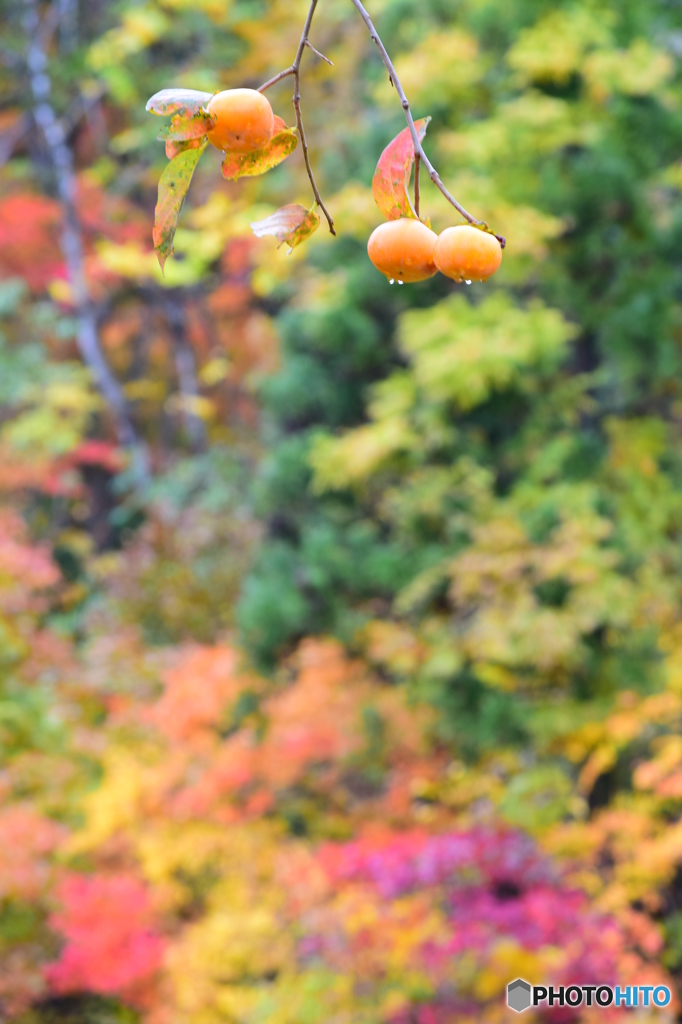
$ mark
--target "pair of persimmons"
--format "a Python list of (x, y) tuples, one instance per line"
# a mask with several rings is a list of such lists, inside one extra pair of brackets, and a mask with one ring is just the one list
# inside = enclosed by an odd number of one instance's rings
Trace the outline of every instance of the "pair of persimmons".
[(438, 236), (422, 222), (414, 219), (401, 218), (383, 224), (374, 230), (368, 241), (368, 254), (373, 264), (393, 282), (403, 283), (425, 280), (439, 272), (459, 282), (485, 281), (499, 268), (502, 257), (501, 245), (494, 235), (469, 225), (463, 225), (447, 228)]
[[(468, 225), (447, 228), (438, 236), (420, 220), (401, 218), (381, 224), (372, 234), (368, 242), (368, 252), (371, 262), (392, 282), (414, 282), (427, 279), (439, 271), (457, 281), (484, 281), (496, 272), (501, 263), (502, 251), (499, 241), (490, 233)], [(267, 145), (275, 132), (275, 117), (268, 99), (260, 92), (248, 88), (222, 91), (212, 97), (206, 108), (214, 124), (208, 132), (209, 141), (220, 151), (251, 152)]]

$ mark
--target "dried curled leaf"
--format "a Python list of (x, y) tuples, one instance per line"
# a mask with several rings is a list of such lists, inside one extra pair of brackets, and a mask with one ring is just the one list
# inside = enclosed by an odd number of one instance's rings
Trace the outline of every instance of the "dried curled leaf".
[(173, 252), (173, 241), (179, 217), (196, 165), (208, 142), (205, 138), (198, 147), (185, 149), (172, 158), (162, 174), (159, 184), (153, 234), (154, 246), (160, 266), (163, 271), (166, 260)]
[(287, 243), (291, 250), (312, 235), (320, 223), (320, 217), (316, 210), (316, 204), (309, 210), (299, 204), (291, 204), (281, 208), (269, 217), (261, 221), (251, 223), (250, 226), (257, 238), (273, 235), (280, 244)]
[(177, 113), (182, 113), (190, 117), (202, 111), (211, 99), (213, 94), (199, 91), (179, 88), (163, 89), (151, 97), (146, 104), (146, 111), (161, 116), (165, 116)]
[(196, 138), (175, 141), (171, 140), (166, 141), (165, 149), (167, 158), (172, 159), (180, 153), (188, 149), (192, 149), (199, 148), (204, 145), (206, 140), (205, 136)]
[[(373, 178), (372, 190), (375, 201), (383, 215), (390, 221), (405, 217), (416, 218), (408, 193), (409, 182), (414, 162), (414, 149), (409, 127), (398, 134), (382, 153)], [(424, 138), (430, 117), (426, 117), (414, 122), (420, 141)]]
[(222, 175), (229, 180), (236, 180), (245, 176), (257, 176), (267, 172), (279, 164), (293, 152), (298, 143), (298, 137), (295, 129), (287, 128), (277, 131), (266, 147), (247, 153), (226, 153), (222, 166)]
[(157, 135), (157, 139), (165, 141), (182, 141), (203, 136), (213, 127), (214, 122), (210, 115), (202, 111), (190, 115), (183, 112), (174, 114), (171, 118), (170, 126), (164, 126)]

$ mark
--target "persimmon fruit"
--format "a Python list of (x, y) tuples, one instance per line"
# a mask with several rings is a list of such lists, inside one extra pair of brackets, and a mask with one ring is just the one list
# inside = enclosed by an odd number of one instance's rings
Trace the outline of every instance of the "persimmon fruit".
[(274, 114), (270, 103), (266, 96), (255, 90), (243, 88), (222, 91), (212, 97), (206, 108), (215, 125), (208, 132), (209, 140), (218, 150), (242, 153), (256, 150), (266, 146), (274, 134), (275, 124)]
[(434, 252), (438, 236), (423, 223), (415, 219), (402, 218), (381, 224), (374, 230), (368, 241), (368, 252), (371, 262), (391, 281), (396, 280), (400, 283), (421, 281), (435, 275), (437, 268), (434, 261)]
[(502, 257), (502, 247), (494, 235), (469, 225), (460, 225), (445, 229), (438, 237), (434, 253), (435, 265), (441, 273), (459, 282), (485, 281), (496, 272), (500, 265)]

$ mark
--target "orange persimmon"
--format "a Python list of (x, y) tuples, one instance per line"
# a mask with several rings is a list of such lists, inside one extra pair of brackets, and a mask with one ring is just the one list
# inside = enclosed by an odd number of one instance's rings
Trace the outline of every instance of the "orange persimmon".
[(265, 147), (272, 137), (275, 127), (274, 113), (268, 99), (261, 93), (255, 90), (243, 88), (222, 91), (213, 96), (207, 105), (206, 109), (213, 119), (215, 125), (208, 132), (209, 141), (219, 150), (239, 153), (250, 152)]
[(392, 281), (405, 282), (414, 282), (426, 279), (434, 275), (437, 270), (434, 260), (434, 251), (437, 240), (436, 234), (420, 221), (406, 218), (401, 218), (381, 224), (373, 231), (368, 242), (368, 253), (373, 265)]
[(437, 269), (447, 276), (457, 281), (484, 281), (494, 274), (500, 266), (502, 255), (501, 245), (494, 235), (469, 225), (461, 225), (445, 229), (439, 236), (435, 247), (434, 258)]

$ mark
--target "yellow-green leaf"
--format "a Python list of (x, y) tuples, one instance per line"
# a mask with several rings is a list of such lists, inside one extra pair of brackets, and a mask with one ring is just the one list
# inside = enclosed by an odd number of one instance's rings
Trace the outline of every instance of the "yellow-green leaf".
[(173, 253), (173, 241), (181, 209), (197, 163), (207, 144), (207, 140), (203, 140), (199, 147), (184, 150), (172, 158), (163, 173), (159, 182), (158, 199), (155, 211), (155, 219), (153, 233), (154, 246), (162, 271), (167, 257)]
[(229, 180), (236, 180), (245, 176), (257, 176), (265, 173), (279, 164), (293, 152), (299, 142), (295, 129), (287, 128), (277, 132), (265, 147), (248, 153), (240, 153), (230, 152), (226, 153), (222, 166), (222, 172), (224, 177)]

